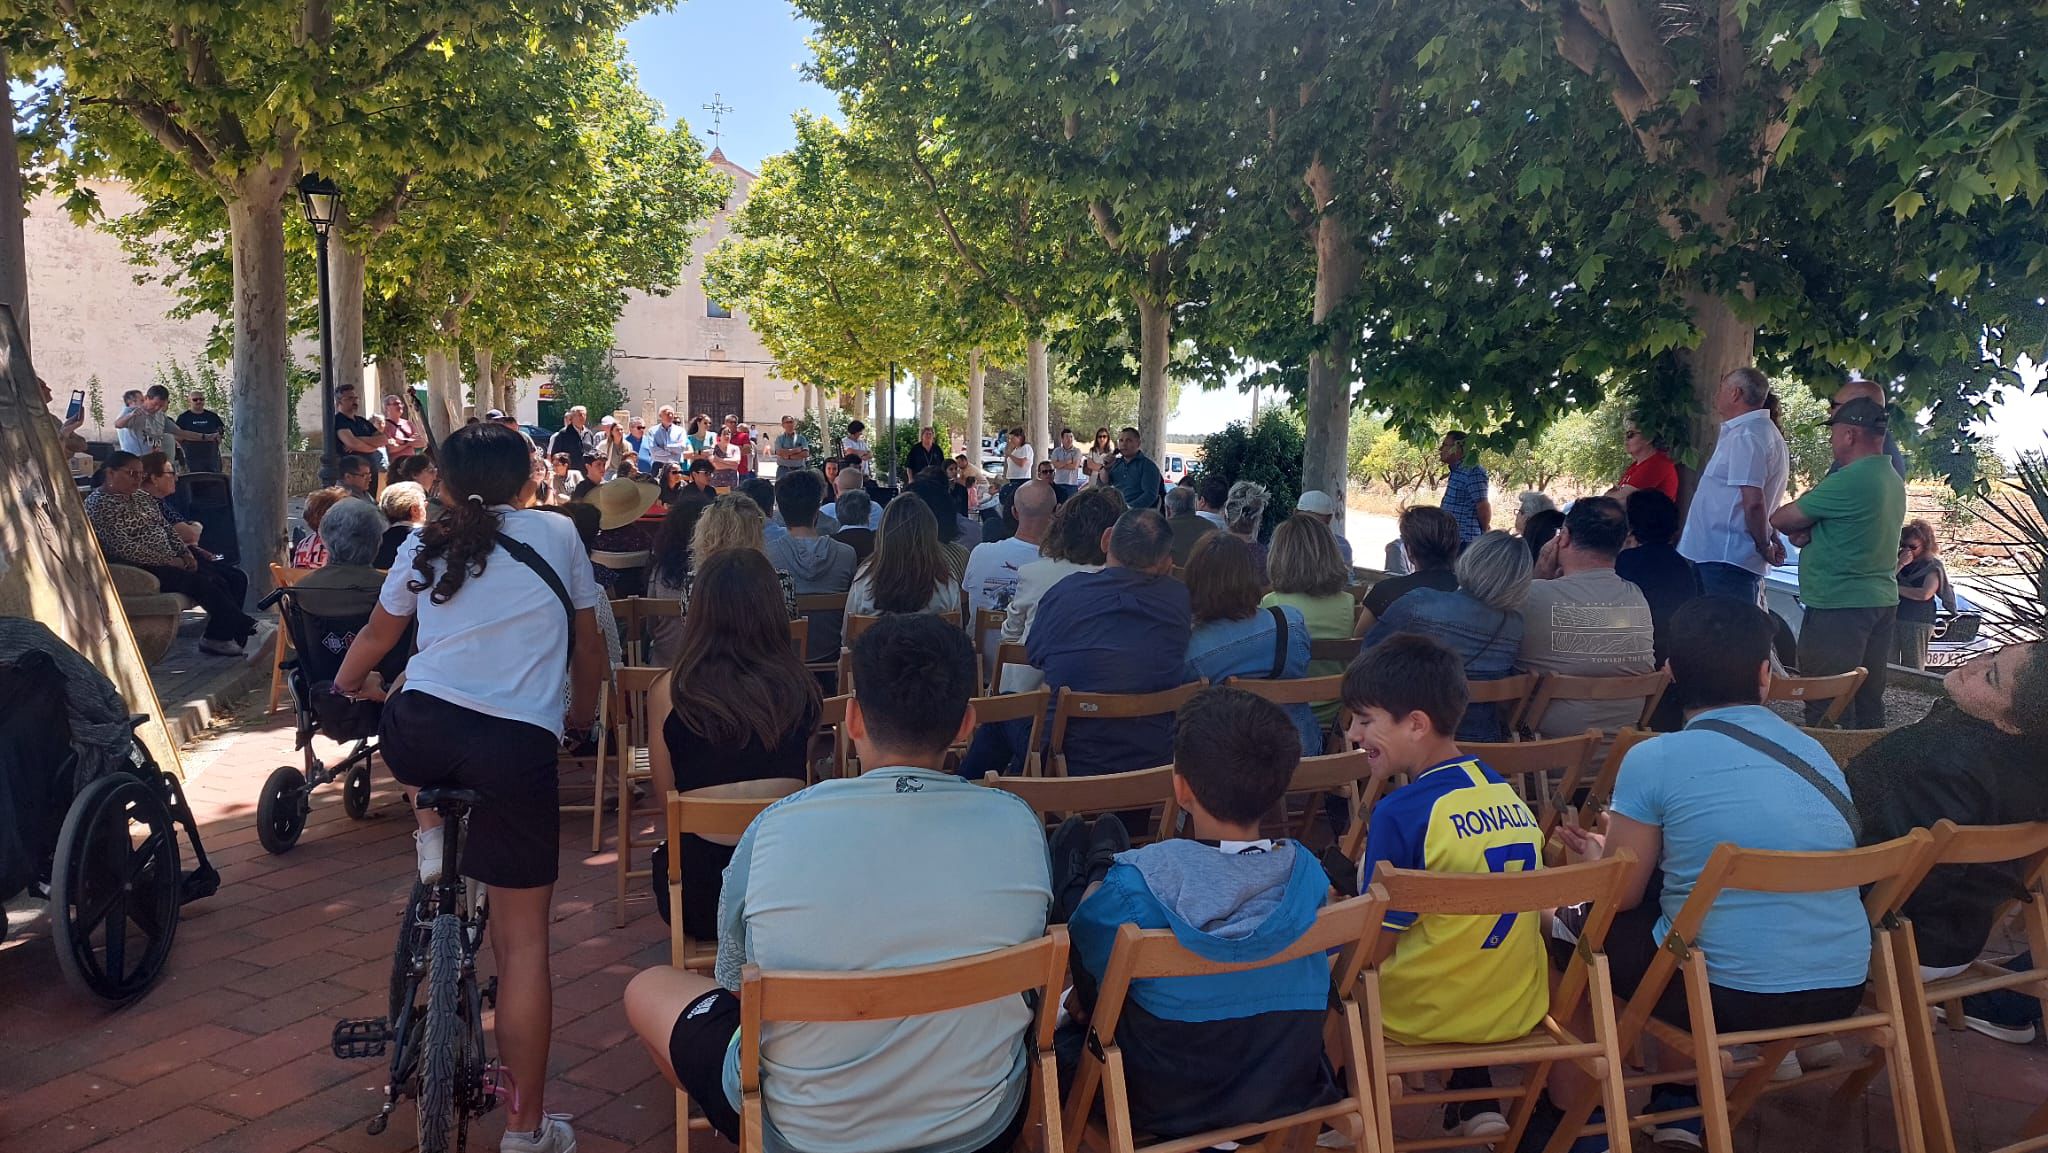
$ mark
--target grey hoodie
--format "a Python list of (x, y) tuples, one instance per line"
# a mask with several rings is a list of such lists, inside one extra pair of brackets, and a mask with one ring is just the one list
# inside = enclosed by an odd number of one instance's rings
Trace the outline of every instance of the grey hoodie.
[[(857, 563), (857, 556), (851, 546), (827, 537), (802, 538), (785, 532), (766, 542), (765, 553), (775, 569), (789, 574), (797, 594), (844, 593), (850, 587)], [(807, 659), (822, 660), (836, 656), (840, 647), (842, 619), (838, 613), (811, 613)]]

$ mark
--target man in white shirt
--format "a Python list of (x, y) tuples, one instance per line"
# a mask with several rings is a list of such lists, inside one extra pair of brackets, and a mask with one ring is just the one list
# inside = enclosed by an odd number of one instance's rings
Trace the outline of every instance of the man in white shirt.
[(1782, 504), (1790, 464), (1785, 442), (1767, 410), (1771, 382), (1760, 370), (1744, 366), (1725, 375), (1715, 395), (1715, 413), (1723, 419), (1714, 453), (1700, 474), (1677, 551), (1696, 564), (1705, 594), (1727, 596), (1755, 604), (1767, 567), (1784, 561), (1784, 545), (1769, 523), (1770, 513)]
[[(976, 545), (969, 557), (963, 579), (971, 611), (1005, 610), (1017, 589), (1021, 567), (1040, 558), (1039, 546), (1045, 537), (1058, 502), (1054, 488), (1035, 480), (1019, 486), (1012, 501), (1017, 524), (1016, 533), (1005, 539)], [(998, 643), (988, 643), (991, 636), (999, 643), (999, 630), (990, 630), (982, 649), (991, 668)]]
[(676, 411), (673, 406), (665, 405), (659, 408), (657, 414), (657, 425), (646, 434), (647, 457), (658, 471), (662, 464), (681, 465), (685, 434), (682, 428), (676, 424)]

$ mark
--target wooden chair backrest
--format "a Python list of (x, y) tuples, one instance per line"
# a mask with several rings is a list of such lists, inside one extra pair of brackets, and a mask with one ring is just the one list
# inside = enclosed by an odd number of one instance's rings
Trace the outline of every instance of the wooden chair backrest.
[(599, 566), (616, 571), (644, 568), (651, 563), (651, 550), (617, 551), (594, 550), (589, 554), (593, 563)]
[(1556, 700), (1613, 701), (1640, 697), (1644, 701), (1636, 725), (1645, 728), (1671, 682), (1669, 669), (1659, 669), (1647, 674), (1606, 677), (1544, 673), (1524, 713), (1523, 724), (1530, 729), (1538, 729), (1550, 705)]
[(1059, 690), (1053, 719), (1049, 751), (1055, 755), (1063, 753), (1063, 742), (1069, 721), (1076, 718), (1091, 720), (1136, 719), (1176, 712), (1208, 684), (1205, 678), (1173, 688), (1151, 693), (1088, 693), (1064, 687)]
[(1006, 642), (999, 643), (987, 690), (988, 695), (995, 695), (1001, 687), (1003, 670), (1006, 666), (1013, 665), (1029, 666), (1030, 662), (1026, 646), (1023, 642)]
[(1538, 674), (1524, 673), (1491, 680), (1467, 680), (1468, 703), (1490, 703), (1503, 706), (1497, 710), (1503, 731), (1513, 733), (1517, 730), (1541, 680)]
[(848, 597), (848, 593), (799, 593), (796, 597), (796, 606), (799, 613), (807, 616), (812, 613), (835, 612), (844, 613)]
[(1603, 736), (1597, 729), (1575, 736), (1541, 740), (1491, 743), (1461, 742), (1459, 750), (1477, 758), (1516, 788), (1536, 814), (1545, 837), (1554, 829), (1562, 810), (1586, 780), (1596, 750)]
[(647, 747), (652, 734), (651, 717), (654, 711), (650, 704), (649, 695), (655, 684), (670, 672), (667, 668), (622, 666), (614, 670), (614, 688), (621, 705), (614, 720), (618, 727), (618, 748), (621, 756), (628, 755), (630, 750)]
[(1823, 746), (1838, 766), (1844, 768), (1864, 752), (1896, 729), (1834, 729), (1802, 727), (1801, 731), (1812, 737)]
[(1231, 676), (1225, 683), (1279, 705), (1316, 704), (1337, 700), (1341, 696), (1342, 674), (1333, 674), (1327, 676), (1272, 680)]
[(1821, 721), (1824, 727), (1833, 727), (1853, 701), (1854, 696), (1868, 676), (1867, 670), (1860, 666), (1847, 672), (1828, 676), (1772, 676), (1765, 699), (1772, 701), (1831, 702)]
[(274, 586), (287, 587), (295, 584), (317, 570), (316, 569), (293, 567), (271, 562), (269, 568)]
[(850, 693), (824, 698), (818, 721), (818, 731), (829, 736), (833, 743), (833, 778), (842, 778), (858, 775), (856, 770), (850, 768), (855, 762), (850, 739), (845, 724), (848, 701), (852, 698)]
[(1362, 647), (1359, 638), (1325, 638), (1310, 640), (1310, 657), (1312, 661), (1337, 661), (1348, 667), (1358, 656)]
[(1028, 693), (999, 694), (977, 697), (970, 702), (975, 711), (977, 731), (987, 725), (1029, 719), (1032, 723), (1028, 748), (1034, 752), (1040, 748), (1046, 717), (1051, 701), (1050, 691), (1042, 688)]
[(1165, 805), (1172, 810), (1172, 765), (1148, 769), (1081, 777), (1024, 777), (987, 773), (980, 783), (1004, 791), (1023, 800), (1043, 818), (1061, 818), (1073, 814), (1091, 815)]
[(681, 619), (682, 605), (679, 599), (663, 597), (630, 597), (611, 600), (611, 606), (615, 622), (621, 633), (623, 662), (630, 665), (642, 665), (646, 663), (651, 642), (651, 624), (658, 619)]
[[(889, 614), (847, 614), (844, 620), (843, 632), (845, 645), (849, 647), (866, 631)], [(934, 615), (957, 628), (961, 627), (962, 617), (961, 610), (957, 609), (928, 615)]]
[(807, 653), (807, 646), (810, 622), (801, 616), (788, 622), (789, 635), (796, 655), (799, 661), (804, 660)]
[[(2024, 886), (2048, 894), (2048, 821), (2019, 823), (1991, 826), (1964, 826), (1944, 817), (1929, 830), (1934, 843), (1918, 875), (1910, 878), (1897, 895), (1898, 906), (1902, 906), (1935, 867), (1946, 865), (1975, 865), (2019, 863)], [(2037, 958), (2037, 963), (2048, 964), (2048, 958)]]
[(1000, 636), (1007, 617), (1006, 611), (998, 609), (981, 609), (974, 612), (974, 630), (971, 638), (976, 652), (985, 656), (989, 656), (994, 654), (983, 654), (983, 650), (992, 633), (1000, 646)]
[(1638, 744), (1660, 734), (1646, 729), (1630, 727), (1618, 731), (1609, 745), (1606, 755), (1592, 781), (1580, 815), (1582, 827), (1591, 828), (1598, 812), (1610, 805), (1620, 769), (1628, 752)]
[(681, 859), (686, 855), (675, 849), (683, 835), (730, 839), (739, 837), (759, 814), (778, 800), (801, 787), (801, 782), (789, 780), (755, 782), (763, 787), (760, 795), (743, 797), (693, 795), (670, 790), (666, 798), (666, 822), (670, 848), (665, 882), (670, 889), (670, 925), (671, 965), (685, 969), (692, 941), (683, 931), (682, 890), (687, 881), (703, 882), (698, 878), (685, 878)]

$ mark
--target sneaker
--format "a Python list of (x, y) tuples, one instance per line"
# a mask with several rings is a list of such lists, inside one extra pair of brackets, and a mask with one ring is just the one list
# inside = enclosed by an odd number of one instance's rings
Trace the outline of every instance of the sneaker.
[(1048, 838), (1055, 917), (1063, 924), (1080, 902), (1087, 886), (1091, 846), (1087, 821), (1079, 815), (1071, 815), (1062, 821)]
[(577, 1142), (569, 1121), (569, 1114), (544, 1114), (540, 1126), (532, 1133), (507, 1131), (500, 1140), (499, 1153), (577, 1153)]
[(203, 639), (198, 642), (199, 649), (205, 653), (218, 656), (243, 656), (243, 650), (240, 644), (231, 641), (211, 639)]
[(1509, 1127), (1506, 1119), (1500, 1112), (1492, 1110), (1482, 1110), (1463, 1117), (1458, 1117), (1459, 1103), (1446, 1104), (1443, 1120), (1444, 1134), (1479, 1139), (1496, 1138), (1506, 1134)]
[[(1649, 1132), (1654, 1143), (1691, 1149), (1703, 1148), (1703, 1123), (1699, 1117), (1658, 1123)], [(1697, 1093), (1689, 1088), (1672, 1088), (1660, 1087), (1652, 1091), (1648, 1112), (1655, 1113), (1699, 1106)]]
[(1844, 1048), (1839, 1041), (1830, 1039), (1798, 1049), (1795, 1053), (1801, 1066), (1808, 1069), (1821, 1069), (1833, 1067), (1841, 1062), (1846, 1056)]
[(1355, 1143), (1352, 1137), (1340, 1129), (1332, 1128), (1325, 1128), (1319, 1135), (1316, 1141), (1316, 1147), (1326, 1149), (1349, 1149), (1354, 1147)]
[(432, 884), (440, 881), (443, 871), (443, 864), (445, 833), (442, 827), (414, 831), (414, 835), (419, 876), (422, 882)]
[[(1996, 999), (2002, 991), (1965, 998), (1963, 1023), (1966, 1028), (1997, 1040), (2013, 1044), (2028, 1044), (2034, 1041), (2038, 1032), (2036, 1024), (2022, 1013), (2003, 1012), (2007, 1007)], [(1946, 1006), (1937, 1005), (1932, 1008), (1933, 1019), (1938, 1022), (1947, 1022)], [(2032, 998), (2022, 998), (2031, 1005), (2039, 1006)]]
[(1102, 881), (1118, 854), (1130, 850), (1131, 844), (1128, 832), (1119, 818), (1113, 814), (1105, 814), (1095, 818), (1090, 829), (1087, 873), (1089, 885)]

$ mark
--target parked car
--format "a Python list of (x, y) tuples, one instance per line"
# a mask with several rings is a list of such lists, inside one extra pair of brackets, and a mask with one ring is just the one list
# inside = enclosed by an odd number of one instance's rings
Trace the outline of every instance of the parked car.
[(982, 437), (980, 444), (980, 461), (979, 466), (984, 473), (999, 478), (1003, 476), (1006, 460), (1006, 437)]
[[(1937, 600), (1935, 629), (1928, 650), (1928, 668), (1951, 668), (1982, 652), (1997, 647), (1991, 639), (1982, 635), (1983, 614), (1981, 608), (1958, 591), (1953, 614)], [(1788, 671), (1797, 673), (1797, 639), (1806, 609), (1798, 596), (1800, 550), (1788, 542), (1786, 564), (1770, 569), (1764, 581), (1764, 599), (1777, 630), (1776, 655)]]
[(550, 431), (533, 424), (520, 424), (521, 429), (538, 450), (545, 452), (553, 435)]
[(1182, 454), (1167, 453), (1160, 464), (1164, 481), (1169, 486), (1177, 484), (1190, 470), (1188, 461)]

